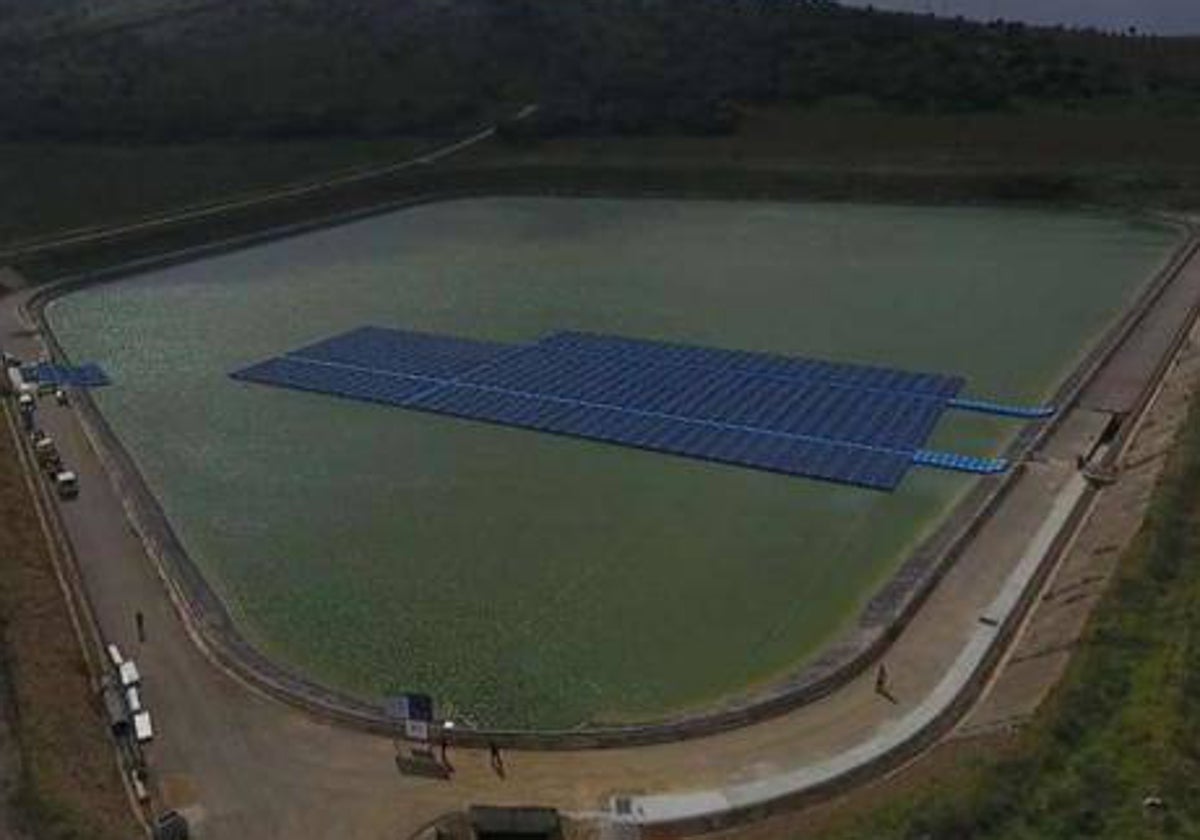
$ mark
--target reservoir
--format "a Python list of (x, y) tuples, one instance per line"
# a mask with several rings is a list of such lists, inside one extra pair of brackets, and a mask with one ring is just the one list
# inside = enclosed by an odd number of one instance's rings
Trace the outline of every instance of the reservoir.
[[(656, 719), (722, 701), (794, 671), (850, 627), (863, 605), (975, 480), (965, 475), (915, 468), (894, 493), (869, 490), (235, 381), (227, 374), (262, 359), (366, 324), (519, 344), (565, 329), (965, 376), (965, 395), (1029, 405), (1046, 401), (1091, 345), (1142, 289), (1179, 240), (1174, 230), (1107, 216), (1030, 210), (751, 202), (495, 197), (431, 203), (72, 292), (49, 305), (48, 320), (72, 360), (101, 363), (115, 383), (94, 393), (99, 407), (145, 477), (177, 534), (247, 640), (266, 655), (322, 683), (368, 699), (410, 690), (432, 693), (446, 714), (483, 727), (550, 728)], [(935, 431), (932, 447), (979, 456), (997, 455), (1022, 426), (1012, 421), (951, 411)]]

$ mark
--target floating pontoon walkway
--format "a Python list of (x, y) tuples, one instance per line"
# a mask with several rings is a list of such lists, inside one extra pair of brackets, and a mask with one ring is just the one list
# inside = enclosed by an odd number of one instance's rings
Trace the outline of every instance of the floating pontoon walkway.
[(771, 471), (887, 490), (894, 489), (914, 464), (990, 475), (1007, 468), (1003, 461), (927, 451), (923, 447), (943, 413), (953, 405), (965, 382), (959, 377), (573, 332), (554, 333), (528, 345), (508, 345), (366, 326), (235, 372), (235, 379), (338, 396)]
[(1009, 463), (1004, 459), (983, 458), (929, 450), (920, 450), (913, 455), (913, 463), (917, 465), (982, 475), (993, 475), (1005, 472)]
[(1024, 419), (1042, 419), (1052, 416), (1056, 409), (1050, 406), (1035, 406), (1031, 407), (1002, 404), (989, 401), (960, 398), (956, 398), (949, 401), (950, 408), (1005, 417)]

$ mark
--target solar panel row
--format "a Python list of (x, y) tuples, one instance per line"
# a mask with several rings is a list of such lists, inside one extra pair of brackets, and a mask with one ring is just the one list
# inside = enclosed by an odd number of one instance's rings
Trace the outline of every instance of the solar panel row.
[(366, 326), (291, 352), (289, 356), (360, 368), (441, 378), (452, 378), (468, 371), (510, 349), (510, 345), (415, 332), (402, 331)]
[(422, 391), (444, 386), (442, 381), (395, 374), (350, 369), (287, 357), (281, 357), (266, 361), (237, 372), (232, 376), (236, 379), (306, 391), (334, 395), (365, 401), (406, 407)]
[(664, 417), (503, 390), (376, 372), (352, 371), (287, 357), (270, 360), (237, 373), (238, 379), (508, 425), (766, 470), (843, 482), (878, 489), (892, 489), (900, 482), (912, 459), (908, 453), (736, 428), (682, 418)]
[(715, 369), (686, 369), (634, 359), (558, 353), (535, 346), (463, 377), (464, 382), (572, 399), (633, 410), (661, 413), (774, 431), (899, 448), (915, 448), (923, 443), (944, 409), (943, 399), (900, 392), (865, 390), (814, 380), (786, 380)]
[(539, 341), (539, 346), (561, 352), (594, 353), (610, 356), (625, 355), (657, 363), (740, 371), (746, 373), (797, 379), (816, 379), (863, 388), (920, 393), (950, 398), (956, 395), (966, 383), (962, 378), (862, 365), (839, 363), (747, 351), (738, 351), (569, 331), (552, 334)]
[(883, 489), (896, 487), (962, 381), (955, 378), (575, 333), (557, 333), (534, 345), (518, 346), (367, 327), (327, 340), (234, 373), (238, 379), (451, 415), (773, 471)]
[(893, 489), (902, 479), (912, 460), (906, 452), (870, 448), (832, 441), (811, 440), (760, 431), (733, 428), (681, 418), (648, 415), (617, 408), (592, 406), (507, 391), (457, 386), (427, 392), (410, 405), (423, 410), (668, 453), (782, 473), (830, 480), (878, 489)]

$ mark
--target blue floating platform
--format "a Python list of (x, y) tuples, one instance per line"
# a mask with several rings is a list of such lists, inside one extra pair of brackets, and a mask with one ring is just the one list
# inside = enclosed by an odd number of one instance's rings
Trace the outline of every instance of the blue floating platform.
[(1005, 469), (1002, 462), (923, 450), (926, 441), (965, 383), (960, 377), (574, 332), (557, 332), (531, 344), (505, 344), (367, 326), (233, 372), (235, 379), (430, 412), (770, 471), (884, 490), (894, 489), (913, 465), (982, 473)]
[(22, 366), (22, 375), (26, 380), (56, 386), (66, 386), (84, 388), (102, 387), (111, 384), (111, 380), (99, 365), (92, 363), (81, 365), (63, 365), (46, 362), (40, 362), (35, 364)]

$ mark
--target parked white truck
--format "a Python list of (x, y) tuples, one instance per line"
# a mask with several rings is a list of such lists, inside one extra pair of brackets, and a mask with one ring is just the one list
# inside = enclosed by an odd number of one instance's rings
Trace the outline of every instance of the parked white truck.
[(78, 496), (79, 492), (79, 487), (78, 476), (72, 470), (61, 470), (55, 474), (53, 480), (56, 491), (61, 500), (72, 499)]

